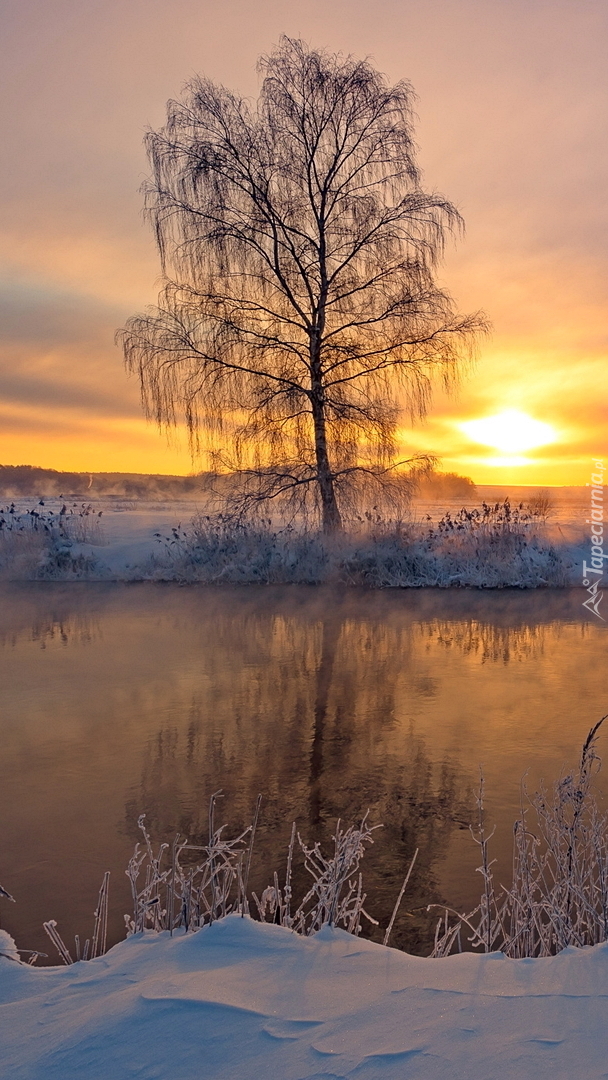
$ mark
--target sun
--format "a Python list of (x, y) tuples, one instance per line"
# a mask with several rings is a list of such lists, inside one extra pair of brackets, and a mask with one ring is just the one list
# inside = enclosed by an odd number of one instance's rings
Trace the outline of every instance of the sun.
[(510, 409), (489, 417), (459, 423), (458, 426), (472, 441), (489, 446), (509, 455), (516, 455), (556, 441), (559, 435), (551, 425), (537, 420), (525, 413), (518, 410)]

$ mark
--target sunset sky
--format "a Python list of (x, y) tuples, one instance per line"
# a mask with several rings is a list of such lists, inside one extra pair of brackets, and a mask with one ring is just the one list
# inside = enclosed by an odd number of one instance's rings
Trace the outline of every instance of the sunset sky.
[(479, 483), (585, 484), (594, 458), (608, 455), (608, 327), (607, 322), (608, 240), (608, 5), (605, 0), (375, 0), (261, 0), (4, 0), (0, 0), (3, 168), (0, 183), (0, 464), (35, 464), (58, 469), (186, 473), (194, 469), (183, 438), (171, 444), (142, 418), (137, 381), (126, 376), (113, 334), (128, 316), (156, 300), (160, 265), (149, 228), (142, 222), (140, 186), (148, 171), (142, 140), (145, 129), (163, 125), (166, 103), (196, 71), (252, 97), (257, 94), (256, 60), (285, 34), (303, 37), (312, 45), (370, 57), (392, 82), (407, 77), (418, 93), (417, 139), (426, 187), (440, 190), (462, 210), (467, 236), (449, 253), (439, 275), (463, 311), (485, 310), (494, 326), (474, 369), (464, 373), (457, 396), (437, 392), (427, 422), (402, 429), (403, 450), (437, 452), (445, 469), (465, 473)]

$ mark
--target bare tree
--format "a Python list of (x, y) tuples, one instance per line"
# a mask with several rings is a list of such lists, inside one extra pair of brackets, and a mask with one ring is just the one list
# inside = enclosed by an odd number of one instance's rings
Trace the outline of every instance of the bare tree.
[(185, 418), (195, 452), (211, 448), (241, 473), (245, 501), (277, 499), (293, 493), (319, 507), (324, 531), (340, 529), (343, 493), (356, 476), (379, 477), (395, 467), (396, 425), (403, 409), (419, 417), (428, 409), (432, 374), (437, 370), (448, 380), (486, 322), (481, 315), (458, 317), (450, 297), (436, 285), (433, 275), (449, 232), (463, 227), (459, 213), (444, 197), (422, 191), (412, 143), (412, 88), (403, 81), (393, 87), (367, 62), (307, 49), (304, 42), (283, 38), (275, 51), (259, 61), (263, 79), (257, 108), (204, 78), (193, 79), (180, 102), (169, 102), (167, 126), (146, 136), (153, 176), (146, 188), (147, 212), (154, 225), (165, 278), (157, 309), (132, 317), (121, 334), (127, 366), (140, 375), (145, 412), (164, 426)]

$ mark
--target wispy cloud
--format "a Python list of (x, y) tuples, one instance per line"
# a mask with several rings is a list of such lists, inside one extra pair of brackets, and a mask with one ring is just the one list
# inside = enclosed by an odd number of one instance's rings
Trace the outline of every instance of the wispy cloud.
[(140, 141), (147, 125), (162, 125), (166, 102), (196, 70), (247, 94), (256, 94), (255, 60), (285, 32), (331, 48), (371, 57), (390, 79), (410, 78), (419, 94), (418, 138), (427, 185), (442, 190), (463, 209), (468, 236), (449, 253), (439, 276), (465, 311), (484, 307), (494, 322), (494, 336), (484, 344), (478, 365), (453, 399), (438, 391), (427, 425), (403, 430), (404, 445), (441, 454), (445, 465), (487, 482), (505, 471), (464, 437), (457, 424), (513, 408), (556, 427), (560, 440), (527, 456), (533, 463), (520, 466), (520, 483), (585, 483), (589, 455), (607, 452), (608, 338), (605, 317), (607, 280), (608, 71), (604, 56), (608, 27), (608, 8), (597, 0), (511, 0), (507, 5), (474, 0), (380, 0), (373, 7), (362, 0), (269, 0), (254, 6), (242, 0), (223, 6), (209, 0), (118, 0), (7, 0), (0, 63), (4, 109), (0, 131), (6, 167), (0, 185), (0, 356), (1, 462), (28, 461), (78, 468), (101, 467), (104, 460), (169, 472), (191, 466), (185, 449), (174, 450), (141, 419), (137, 384), (125, 376), (112, 336), (128, 315), (154, 301), (159, 268), (151, 237), (142, 220), (139, 187), (148, 170)]

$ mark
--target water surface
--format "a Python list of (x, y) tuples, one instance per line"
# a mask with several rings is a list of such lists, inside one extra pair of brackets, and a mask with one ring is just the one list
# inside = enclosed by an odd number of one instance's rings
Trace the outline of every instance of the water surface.
[(76, 932), (88, 936), (103, 870), (111, 870), (112, 941), (123, 936), (123, 913), (130, 909), (125, 866), (138, 835), (137, 816), (143, 812), (155, 838), (171, 840), (176, 831), (205, 840), (208, 795), (223, 788), (222, 815), (235, 830), (250, 820), (258, 791), (265, 797), (251, 883), (258, 893), (282, 867), (292, 820), (306, 840), (329, 841), (337, 816), (350, 824), (369, 808), (372, 821), (385, 823), (364, 863), (368, 910), (385, 925), (414, 847), (421, 847), (417, 868), (396, 927), (394, 943), (418, 952), (427, 952), (431, 923), (424, 907), (430, 901), (473, 906), (479, 896), (478, 854), (468, 832), (481, 765), (485, 776), (488, 821), (497, 825), (494, 847), (500, 880), (509, 880), (511, 825), (518, 810), (522, 775), (532, 790), (542, 775), (550, 781), (575, 760), (587, 730), (608, 708), (607, 629), (582, 609), (582, 591), (369, 591), (287, 587), (198, 587), (35, 583), (0, 587), (0, 665), (2, 754), (0, 758), (0, 881), (19, 903), (2, 903), (0, 917), (22, 948), (50, 948), (40, 924), (55, 917), (67, 941)]

